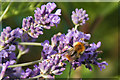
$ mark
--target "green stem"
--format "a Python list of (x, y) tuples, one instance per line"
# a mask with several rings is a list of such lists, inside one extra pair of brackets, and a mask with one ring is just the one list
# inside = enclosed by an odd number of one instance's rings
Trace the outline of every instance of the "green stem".
[(17, 57), (17, 60), (19, 60), (21, 56), (22, 56), (21, 51), (20, 51)]
[[(19, 45), (32, 45), (37, 46), (41, 46), (41, 43), (29, 42), (20, 42)], [(18, 55), (17, 58), (17, 63), (18, 61), (22, 55), (24, 55), (26, 52), (26, 50), (21, 52), (20, 50)]]
[(43, 59), (31, 62), (19, 64), (13, 65), (8, 66), (8, 68), (18, 67), (22, 66), (26, 66), (31, 65), (38, 63), (42, 61), (42, 60)]
[(32, 45), (37, 46), (41, 46), (41, 43), (29, 42), (20, 42), (19, 45)]
[(72, 66), (70, 63), (70, 68), (68, 78), (67, 80), (71, 79), (70, 78)]
[[(29, 80), (31, 80), (42, 77), (45, 75), (41, 74), (39, 75), (38, 75), (34, 77), (29, 78)], [(44, 80), (49, 80), (49, 78), (44, 78)], [(42, 78), (42, 80), (43, 80), (43, 79)]]
[[(1, 21), (3, 17), (7, 12), (11, 4), (11, 2), (10, 2), (7, 7), (3, 13), (0, 17), (0, 21)], [(11, 1), (12, 1), (13, 0), (11, 0)]]
[(75, 24), (75, 31), (79, 25), (78, 23), (76, 26)]
[(28, 52), (28, 49), (27, 49), (23, 51), (19, 51), (19, 53), (17, 57), (17, 63), (18, 61), (22, 55), (23, 55)]
[[(38, 46), (42, 46), (41, 43), (29, 42), (20, 42), (17, 44), (22, 45), (31, 45)], [(5, 48), (0, 48), (0, 52), (1, 51)]]
[(32, 80), (40, 77), (43, 75), (38, 75), (36, 76), (28, 79)]

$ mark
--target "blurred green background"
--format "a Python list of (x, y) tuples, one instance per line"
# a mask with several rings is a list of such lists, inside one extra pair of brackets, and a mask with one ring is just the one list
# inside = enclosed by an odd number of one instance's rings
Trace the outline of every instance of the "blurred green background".
[[(103, 54), (101, 54), (98, 56), (103, 58), (102, 59), (107, 61), (108, 63), (108, 67), (107, 65), (105, 70), (104, 68), (101, 72), (100, 69), (98, 67), (94, 66), (93, 67), (93, 71), (90, 71), (87, 69), (82, 64), (82, 67), (75, 69), (77, 70), (72, 70), (71, 78), (115, 78), (119, 77), (118, 72), (119, 65), (118, 64), (118, 9), (118, 3), (116, 2), (54, 2), (57, 4), (57, 8), (63, 9), (62, 10), (61, 23), (57, 26), (59, 27), (53, 27), (49, 30), (45, 30), (44, 28), (44, 34), (40, 36), (37, 42), (43, 42), (44, 40), (48, 40), (50, 41), (52, 36), (55, 34), (59, 33), (57, 32), (67, 33), (67, 30), (72, 28), (74, 26), (71, 20), (71, 15), (73, 10), (74, 11), (77, 7), (78, 9), (82, 8), (86, 10), (90, 18), (84, 26), (78, 28), (79, 30), (84, 32), (87, 33), (91, 33), (91, 35), (92, 35), (90, 40), (89, 43), (101, 41), (102, 42), (102, 46), (98, 49), (101, 50), (103, 50)], [(46, 2), (13, 2), (10, 6), (7, 12), (4, 16), (2, 22), (2, 28), (4, 28), (7, 26), (11, 26), (13, 29), (19, 27), (21, 28), (22, 24), (22, 19), (28, 16), (34, 16), (34, 11), (38, 6), (39, 8), (42, 4), (46, 4)], [(20, 58), (19, 63), (27, 62), (40, 59), (40, 58), (42, 47), (31, 47), (30, 50), (30, 52), (24, 55)], [(67, 68), (63, 73), (62, 75), (58, 76), (55, 77), (59, 78), (67, 78), (69, 70), (69, 66), (67, 66)], [(3, 2), (1, 3), (2, 9), (1, 13), (3, 13), (8, 5), (9, 3), (7, 2)]]

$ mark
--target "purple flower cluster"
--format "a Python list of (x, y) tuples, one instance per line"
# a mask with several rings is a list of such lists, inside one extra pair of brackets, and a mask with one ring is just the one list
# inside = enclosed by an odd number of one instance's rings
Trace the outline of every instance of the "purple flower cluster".
[[(60, 21), (61, 9), (57, 9), (55, 13), (52, 13), (52, 11), (56, 8), (56, 4), (54, 3), (47, 3), (46, 5), (42, 5), (41, 8), (37, 8), (34, 15), (35, 19), (31, 16), (28, 17), (23, 19), (22, 28), (17, 28), (12, 30), (10, 27), (6, 27), (1, 33), (0, 40), (0, 67), (2, 67), (0, 71), (1, 71), (0, 75), (0, 79), (25, 79), (44, 78), (55, 78), (55, 75), (61, 75), (66, 68), (66, 64), (65, 61), (67, 61), (71, 64), (73, 69), (75, 69), (83, 64), (87, 68), (91, 71), (92, 69), (91, 65), (96, 65), (101, 69), (99, 70), (105, 69), (105, 65), (107, 65), (109, 64), (104, 61), (102, 62), (100, 57), (99, 59), (98, 55), (103, 51), (97, 51), (97, 49), (101, 46), (101, 42), (96, 43), (98, 44), (92, 43), (90, 44), (86, 41), (89, 40), (91, 36), (90, 34), (86, 34), (83, 32), (77, 30), (76, 27), (71, 30), (68, 30), (68, 33), (66, 34), (59, 33), (54, 35), (51, 39), (51, 43), (47, 40), (40, 44), (43, 48), (42, 52), (41, 53), (41, 62), (38, 62), (38, 66), (37, 64), (35, 64), (33, 69), (28, 68), (25, 70), (24, 71), (20, 65), (20, 67), (10, 68), (10, 65), (14, 65), (19, 58), (19, 54), (22, 55), (28, 52), (30, 46), (26, 46), (25, 44), (27, 41), (31, 45), (30, 41), (31, 42), (35, 42), (39, 35), (43, 34), (43, 28), (48, 29), (49, 29), (53, 26), (54, 26), (60, 23)], [(86, 14), (86, 11), (82, 9), (76, 9), (75, 12), (73, 10), (72, 15), (72, 20), (75, 25), (83, 25), (89, 18), (88, 19), (88, 14)], [(17, 49), (19, 53), (17, 58), (16, 59), (16, 55)], [(25, 43), (23, 44), (25, 45), (20, 44), (19, 42)]]
[(95, 43), (88, 45), (84, 46), (86, 47), (86, 49), (82, 55), (79, 56), (81, 57), (77, 59), (73, 62), (72, 63), (73, 68), (76, 69), (76, 67), (81, 66), (81, 64), (84, 64), (86, 68), (88, 68), (91, 72), (92, 68), (90, 64), (98, 65), (97, 66), (101, 69), (99, 70), (105, 69), (105, 65), (108, 65), (108, 63), (106, 63), (106, 61), (101, 62), (101, 58), (98, 58), (98, 54), (102, 52), (103, 51), (97, 51), (97, 48), (99, 48), (101, 44), (101, 42), (98, 42), (97, 45)]
[(21, 37), (23, 33), (23, 31), (22, 30), (18, 28), (13, 30), (9, 27), (5, 27), (7, 28), (3, 29), (3, 32), (1, 32), (0, 41), (0, 51), (3, 49), (7, 48), (12, 44), (14, 44), (14, 42), (16, 39)]
[(87, 20), (89, 20), (88, 15), (87, 13), (86, 15), (86, 10), (81, 9), (83, 8), (79, 9), (76, 8), (74, 12), (73, 10), (71, 17), (74, 24), (76, 25), (80, 24), (78, 25), (84, 25)]
[(23, 21), (22, 27), (24, 31), (26, 31), (30, 36), (34, 38), (38, 38), (39, 35), (44, 33), (42, 32), (43, 30), (41, 26), (38, 26), (38, 24), (36, 24), (31, 16), (30, 17), (24, 18)]
[[(9, 27), (5, 27), (7, 28), (3, 29), (3, 32), (1, 32), (0, 41), (0, 64), (2, 67), (1, 73), (0, 75), (1, 75), (0, 79), (3, 78), (4, 76), (5, 79), (4, 74), (8, 77), (7, 78), (12, 78), (12, 76), (10, 76), (14, 74), (11, 73), (11, 75), (10, 75), (6, 73), (13, 72), (15, 74), (16, 71), (17, 73), (17, 69), (15, 72), (14, 68), (6, 68), (10, 65), (14, 65), (12, 64), (16, 63), (16, 53), (15, 55), (16, 45), (17, 45), (19, 52), (24, 53), (24, 54), (28, 52), (29, 50), (28, 46), (19, 45), (18, 43), (19, 41), (24, 42), (33, 42), (37, 39), (34, 38), (39, 38), (37, 37), (41, 34), (43, 34), (43, 28), (50, 29), (50, 27), (56, 25), (56, 27), (59, 22), (60, 22), (60, 18), (59, 15), (61, 15), (61, 10), (59, 9), (54, 13), (50, 13), (56, 8), (56, 4), (54, 3), (48, 3), (47, 5), (43, 5), (41, 8), (41, 11), (38, 7), (36, 11), (35, 9), (35, 20), (30, 16), (26, 18), (23, 19), (22, 28), (23, 29), (17, 28), (13, 30)], [(39, 17), (39, 21), (38, 19)], [(41, 12), (42, 11), (44, 12)], [(42, 19), (43, 18), (45, 19)]]
[[(1, 50), (0, 53), (0, 66), (2, 66), (2, 70), (0, 76), (1, 76), (0, 80), (1, 79), (9, 68), (6, 68), (10, 65), (12, 65), (17, 62), (14, 60), (16, 60), (16, 56), (15, 52), (14, 52), (16, 48), (15, 45), (11, 45), (11, 47), (10, 45), (8, 49)], [(7, 74), (6, 73), (6, 75), (7, 75)]]
[(55, 35), (51, 38), (51, 42), (53, 47), (58, 50), (58, 53), (63, 53), (69, 49), (69, 48), (73, 47), (74, 43), (76, 42), (80, 42), (85, 43), (84, 39), (85, 40), (89, 40), (91, 36), (90, 34), (84, 34), (84, 33), (74, 29), (73, 27), (72, 30), (68, 30), (68, 32), (65, 36), (65, 34), (57, 33), (59, 34)]
[(16, 46), (12, 45), (8, 47), (10, 48), (9, 49), (5, 49), (0, 52), (0, 56), (1, 54), (0, 59), (1, 64), (2, 63), (7, 63), (5, 62), (9, 61), (13, 64), (14, 64), (16, 57), (14, 52), (12, 51), (15, 51), (15, 47)]
[(41, 34), (43, 34), (43, 28), (48, 29), (52, 28), (51, 27), (51, 26), (55, 26), (56, 24), (56, 27), (58, 23), (59, 24), (61, 19), (60, 19), (59, 15), (61, 15), (61, 9), (59, 9), (54, 13), (50, 13), (56, 8), (56, 4), (54, 3), (47, 3), (46, 5), (42, 5), (40, 10), (40, 8), (37, 8), (37, 10), (35, 10), (35, 15), (34, 13), (35, 21), (32, 16), (30, 16), (26, 18), (23, 19), (22, 28), (25, 32), (27, 32), (30, 36), (34, 38), (39, 38), (37, 37)]
[[(2, 68), (0, 75), (0, 79), (11, 78), (19, 78), (20, 76), (21, 74), (17, 72), (19, 72), (17, 68), (16, 70), (17, 66), (16, 68), (9, 68), (7, 67), (16, 63), (16, 58), (17, 60), (16, 55), (15, 51), (17, 50), (16, 48), (16, 44), (20, 53), (21, 52), (23, 54), (27, 53), (29, 50), (28, 46), (26, 49), (25, 46), (21, 45), (18, 45), (18, 41), (27, 42), (33, 41), (32, 37), (31, 39), (30, 36), (26, 36), (26, 33), (24, 34), (22, 29), (17, 28), (12, 30), (10, 27), (6, 27), (5, 30), (4, 28), (2, 33), (1, 31), (0, 42), (0, 65)], [(5, 75), (8, 77), (4, 77), (4, 73)], [(19, 77), (17, 77), (18, 75)]]
[(54, 78), (56, 74), (57, 75), (61, 75), (62, 73), (63, 70), (64, 72), (66, 64), (62, 62), (64, 61), (62, 60), (60, 55), (58, 54), (55, 55), (53, 55), (51, 56), (46, 59), (45, 59), (41, 62), (40, 62), (38, 66), (36, 65), (34, 65), (34, 69), (32, 70), (28, 68), (27, 68), (25, 72), (23, 70), (21, 77), (22, 78), (29, 78), (37, 76), (39, 76), (39, 78)]
[(47, 56), (50, 56), (57, 53), (57, 51), (55, 51), (53, 47), (50, 45), (48, 40), (46, 40), (46, 42), (45, 40), (43, 44), (42, 42), (43, 49), (41, 53), (41, 54), (43, 58), (43, 59), (47, 59)]
[(6, 68), (5, 76), (3, 79), (4, 80), (15, 80), (20, 79), (21, 74), (22, 72), (22, 68), (20, 67), (11, 68), (7, 68), (7, 67), (10, 65), (6, 65), (6, 66), (7, 70)]
[(40, 26), (41, 24), (44, 28), (49, 29), (50, 29), (51, 26), (55, 26), (56, 24), (56, 27), (58, 23), (59, 24), (61, 19), (60, 19), (59, 15), (61, 15), (61, 9), (56, 9), (58, 10), (54, 13), (50, 13), (56, 8), (56, 4), (54, 3), (47, 3), (46, 5), (42, 5), (40, 10), (40, 8), (37, 8), (37, 10), (35, 10), (35, 15), (34, 13), (35, 21), (35, 22), (39, 24)]
[[(25, 72), (22, 73), (22, 78), (30, 78), (36, 76), (40, 75), (38, 76), (41, 78), (54, 78), (53, 74), (56, 75), (59, 73), (60, 74), (62, 74), (62, 72), (65, 68), (65, 66), (61, 66), (61, 68), (56, 68), (54, 72), (53, 69), (53, 67), (59, 67), (55, 64), (57, 63), (61, 63), (65, 65), (65, 63), (61, 61), (66, 61), (70, 62), (73, 68), (74, 69), (75, 69), (80, 66), (81, 66), (81, 64), (85, 65), (85, 67), (89, 69), (91, 72), (92, 68), (90, 64), (98, 65), (97, 66), (101, 69), (99, 70), (105, 69), (105, 65), (109, 65), (105, 62), (106, 61), (100, 62), (101, 58), (98, 58), (98, 54), (102, 52), (101, 51), (97, 51), (97, 49), (101, 46), (101, 42), (98, 42), (97, 45), (95, 43), (89, 44), (84, 40), (89, 40), (91, 36), (90, 34), (86, 34), (77, 30), (76, 30), (73, 28), (72, 30), (68, 30), (68, 33), (66, 35), (64, 34), (59, 33), (55, 35), (51, 38), (51, 45), (47, 40), (42, 43), (43, 49), (41, 53), (42, 57), (43, 57), (43, 61), (39, 63), (39, 66), (35, 65), (34, 67), (36, 67), (32, 70), (28, 68)], [(85, 49), (82, 54), (78, 54), (76, 57), (77, 52), (75, 52), (74, 47), (76, 42), (79, 43), (79, 42), (84, 44), (85, 48)], [(67, 56), (65, 55), (69, 55), (69, 57)]]
[[(97, 61), (102, 59), (98, 58), (98, 54), (102, 52), (101, 51), (97, 51), (97, 49), (101, 46), (101, 42), (98, 42), (97, 45), (94, 43), (90, 44), (84, 40), (89, 40), (91, 36), (90, 34), (86, 34), (77, 30), (76, 30), (73, 28), (72, 30), (68, 30), (68, 33), (66, 35), (64, 34), (59, 33), (55, 35), (51, 38), (51, 44), (52, 42), (51, 47), (48, 41), (44, 41), (47, 43), (44, 43), (43, 47), (42, 56), (45, 56), (42, 58), (47, 58), (47, 57), (57, 53), (61, 53), (61, 55), (64, 60), (68, 60), (71, 64), (74, 69), (75, 69), (83, 64), (87, 67), (85, 68), (89, 68), (89, 70), (92, 70), (92, 66), (91, 68), (90, 64), (98, 65), (98, 68), (99, 66), (101, 71), (103, 67), (104, 70), (105, 66), (105, 65), (109, 65), (104, 61), (100, 63), (98, 62), (100, 61)], [(82, 52), (80, 53), (76, 53), (81, 50), (79, 50), (75, 52), (75, 43), (79, 43), (80, 42), (82, 44), (84, 44), (85, 50)], [(80, 46), (79, 48), (81, 48)], [(78, 56), (80, 57), (77, 57)]]
[(16, 40), (21, 38), (21, 37), (23, 33), (23, 31), (19, 28), (13, 29), (13, 31), (10, 27), (6, 27), (5, 30), (4, 28), (2, 33), (1, 31), (0, 42), (0, 65), (2, 66), (1, 77), (2, 78), (4, 76), (5, 72), (6, 71), (8, 66), (10, 65), (14, 65), (12, 64), (16, 63), (16, 53), (15, 55), (16, 46), (15, 45), (17, 44)]

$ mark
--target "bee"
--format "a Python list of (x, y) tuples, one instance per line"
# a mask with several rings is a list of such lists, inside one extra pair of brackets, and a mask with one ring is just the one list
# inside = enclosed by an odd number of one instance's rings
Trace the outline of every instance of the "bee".
[(82, 55), (85, 50), (85, 46), (84, 43), (79, 42), (75, 42), (73, 45), (73, 47), (72, 47), (68, 50), (66, 55), (65, 55), (67, 59), (71, 62), (77, 59), (78, 57), (79, 59), (81, 54)]

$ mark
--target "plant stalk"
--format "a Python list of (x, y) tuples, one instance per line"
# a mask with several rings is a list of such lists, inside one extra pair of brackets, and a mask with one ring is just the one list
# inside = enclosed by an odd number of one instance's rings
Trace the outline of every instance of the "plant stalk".
[(41, 43), (29, 42), (21, 42), (17, 44), (22, 45), (32, 45), (37, 46), (41, 46)]
[(41, 62), (43, 60), (39, 60), (31, 62), (30, 62), (19, 64), (11, 65), (7, 67), (9, 68), (18, 67), (22, 66), (26, 66), (35, 64)]

